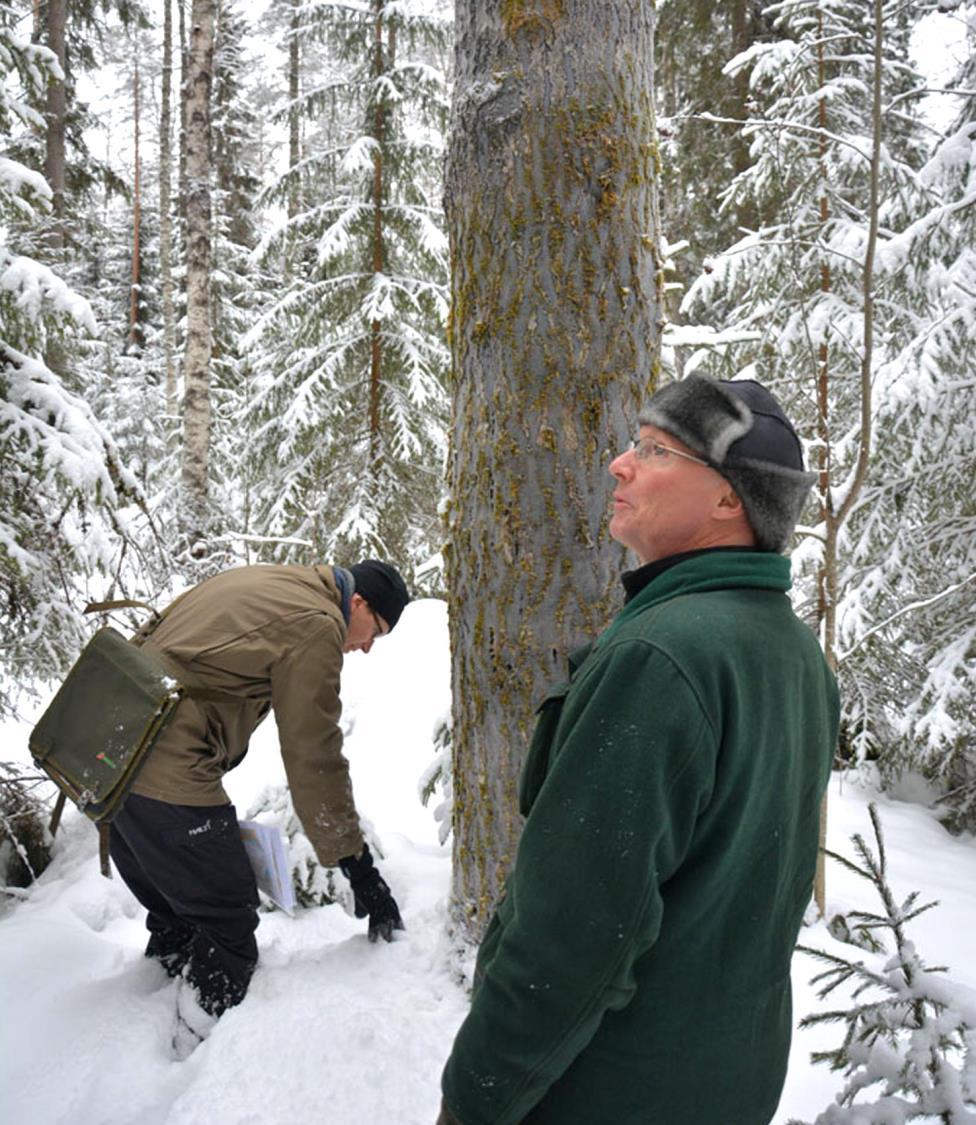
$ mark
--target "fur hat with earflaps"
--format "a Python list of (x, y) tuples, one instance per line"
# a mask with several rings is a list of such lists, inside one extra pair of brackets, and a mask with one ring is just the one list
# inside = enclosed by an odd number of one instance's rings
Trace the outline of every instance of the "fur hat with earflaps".
[(693, 374), (656, 392), (639, 415), (639, 424), (656, 426), (681, 441), (729, 481), (739, 495), (760, 549), (781, 552), (786, 548), (816, 475), (804, 470), (802, 448), (795, 430), (771, 392), (753, 380), (719, 381)]

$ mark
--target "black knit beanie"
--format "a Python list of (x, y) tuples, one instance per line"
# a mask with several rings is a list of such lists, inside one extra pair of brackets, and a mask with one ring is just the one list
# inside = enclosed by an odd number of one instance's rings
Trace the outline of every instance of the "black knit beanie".
[(781, 552), (786, 548), (816, 475), (804, 471), (802, 448), (795, 430), (774, 396), (765, 388), (753, 380), (717, 381), (695, 374), (657, 390), (639, 416), (639, 423), (654, 425), (677, 438), (731, 482), (742, 502), (760, 549)]
[(366, 559), (348, 568), (355, 580), (355, 590), (386, 623), (391, 631), (399, 619), (404, 608), (411, 601), (405, 582), (397, 570), (389, 564), (378, 560)]

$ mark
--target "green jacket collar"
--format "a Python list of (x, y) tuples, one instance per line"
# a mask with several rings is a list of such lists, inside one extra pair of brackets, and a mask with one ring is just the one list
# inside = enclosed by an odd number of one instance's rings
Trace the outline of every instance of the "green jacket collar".
[(791, 569), (789, 559), (772, 552), (738, 551), (719, 551), (698, 554), (673, 565), (649, 583), (627, 603), (597, 640), (594, 647), (603, 647), (622, 625), (647, 609), (678, 596), (732, 588), (757, 588), (787, 592), (791, 586)]

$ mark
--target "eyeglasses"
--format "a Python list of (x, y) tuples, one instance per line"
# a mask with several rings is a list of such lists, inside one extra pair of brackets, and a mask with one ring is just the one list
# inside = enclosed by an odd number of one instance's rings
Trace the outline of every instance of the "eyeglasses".
[(632, 440), (631, 448), (636, 458), (641, 461), (648, 461), (654, 459), (665, 459), (671, 454), (707, 467), (711, 467), (708, 462), (700, 458), (663, 444), (650, 436), (646, 436)]
[(375, 625), (375, 630), (373, 640), (386, 635), (389, 629), (385, 629), (382, 621), (374, 609), (367, 603), (366, 603), (370, 613), (373, 618)]

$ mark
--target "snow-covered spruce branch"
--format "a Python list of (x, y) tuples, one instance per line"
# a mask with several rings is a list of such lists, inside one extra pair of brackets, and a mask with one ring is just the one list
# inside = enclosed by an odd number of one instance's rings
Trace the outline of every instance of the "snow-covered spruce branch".
[(269, 545), (297, 546), (310, 548), (314, 548), (314, 543), (310, 540), (300, 538), (284, 536), (266, 536), (234, 532), (230, 532), (223, 536), (213, 537), (210, 541), (215, 544), (224, 543), (243, 543)]
[(739, 127), (772, 128), (782, 131), (790, 131), (806, 133), (818, 139), (831, 141), (854, 152), (869, 164), (872, 155), (848, 139), (830, 131), (816, 126), (808, 126), (799, 122), (776, 119), (752, 118), (743, 119), (722, 117), (708, 113), (700, 114), (674, 115), (672, 120), (695, 121), (715, 124), (734, 125)]
[(850, 656), (873, 635), (879, 632), (895, 621), (909, 613), (929, 607), (956, 593), (970, 583), (976, 580), (976, 572), (961, 581), (953, 584), (931, 597), (913, 602), (903, 607), (870, 629), (857, 640), (848, 650), (838, 655), (837, 660), (841, 662)]
[[(858, 833), (852, 839), (859, 863), (830, 851), (830, 857), (873, 886), (881, 901), (880, 912), (856, 911), (832, 919), (827, 929), (842, 943), (859, 949), (868, 956), (855, 959), (847, 952), (797, 946), (825, 968), (813, 977), (821, 1000), (842, 986), (850, 986), (851, 1005), (807, 1015), (800, 1023), (801, 1028), (835, 1023), (847, 1025), (842, 1043), (835, 1049), (813, 1052), (812, 1059), (844, 1072), (846, 1081), (834, 1101), (815, 1120), (814, 1125), (864, 1125), (871, 1122), (901, 1123), (922, 1119), (962, 1125), (976, 1121), (976, 1004), (938, 975), (946, 969), (925, 965), (905, 931), (908, 924), (938, 904), (933, 902), (917, 905), (917, 891), (899, 902), (888, 881), (881, 822), (875, 804), (868, 806), (875, 838), (875, 853)], [(875, 1101), (858, 1100), (870, 1091), (876, 1092)], [(895, 949), (889, 957), (886, 940), (892, 941)], [(803, 1125), (794, 1118), (789, 1125)]]

